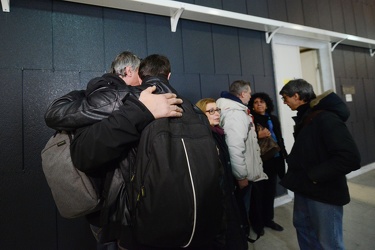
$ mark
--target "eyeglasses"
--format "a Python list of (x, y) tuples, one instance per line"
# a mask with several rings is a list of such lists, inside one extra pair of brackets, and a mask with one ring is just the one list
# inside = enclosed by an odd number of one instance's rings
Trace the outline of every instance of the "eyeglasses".
[(221, 113), (221, 109), (219, 108), (214, 109), (214, 108), (209, 109), (211, 110), (206, 110), (207, 113), (208, 111), (210, 115), (214, 115), (216, 111), (220, 114)]
[(282, 96), (281, 99), (284, 103), (287, 97), (288, 99), (288, 96)]

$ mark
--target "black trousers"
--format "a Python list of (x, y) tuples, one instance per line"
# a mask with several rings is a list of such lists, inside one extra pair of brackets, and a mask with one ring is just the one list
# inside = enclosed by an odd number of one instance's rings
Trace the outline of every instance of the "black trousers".
[(277, 177), (278, 176), (285, 174), (285, 165), (283, 157), (276, 157), (264, 162), (263, 163), (263, 168), (269, 179), (256, 182), (253, 183), (251, 197), (249, 217), (251, 226), (254, 231), (259, 234), (263, 229), (265, 225), (266, 225), (273, 221), (274, 217), (274, 201), (276, 193)]

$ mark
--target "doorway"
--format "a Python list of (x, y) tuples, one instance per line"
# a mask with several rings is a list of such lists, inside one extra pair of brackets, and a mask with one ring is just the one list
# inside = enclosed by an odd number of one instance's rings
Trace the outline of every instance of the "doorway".
[[(313, 85), (314, 91), (317, 95), (332, 88), (335, 92), (335, 85), (331, 53), (331, 43), (310, 39), (301, 38), (287, 35), (275, 34), (272, 40), (272, 50), (274, 67), (276, 95), (280, 97), (278, 94), (281, 89), (289, 80), (303, 78)], [(284, 141), (287, 151), (290, 152), (294, 142), (293, 134), (294, 122), (292, 117), (296, 115), (296, 111), (291, 111), (289, 107), (282, 102), (281, 98), (277, 98), (276, 102), (278, 109), (278, 114), (281, 124)], [(293, 193), (288, 191), (289, 198), (279, 201), (280, 204), (285, 203), (293, 197)], [(276, 199), (275, 204), (278, 203)]]

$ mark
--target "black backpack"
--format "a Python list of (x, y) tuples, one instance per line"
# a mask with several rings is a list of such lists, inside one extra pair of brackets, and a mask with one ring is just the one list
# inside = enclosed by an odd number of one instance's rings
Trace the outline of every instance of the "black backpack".
[(138, 243), (149, 246), (160, 247), (170, 247), (209, 246), (222, 228), (223, 224), (223, 192), (220, 183), (222, 179), (222, 167), (206, 116), (195, 106), (184, 98), (182, 106), (184, 112), (181, 118), (164, 118), (155, 120), (143, 130), (138, 148), (134, 177), (132, 184), (132, 215), (133, 231)]

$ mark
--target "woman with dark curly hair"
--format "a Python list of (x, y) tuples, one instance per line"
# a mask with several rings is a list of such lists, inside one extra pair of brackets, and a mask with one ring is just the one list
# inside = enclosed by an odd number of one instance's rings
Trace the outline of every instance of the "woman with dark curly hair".
[(255, 199), (253, 203), (258, 205), (256, 209), (261, 215), (260, 218), (253, 218), (257, 221), (252, 221), (252, 223), (263, 235), (265, 226), (277, 231), (282, 231), (283, 227), (273, 221), (274, 213), (274, 201), (276, 193), (277, 175), (281, 179), (285, 174), (285, 162), (284, 160), (287, 156), (281, 130), (280, 121), (276, 116), (271, 114), (274, 110), (274, 105), (272, 100), (268, 94), (264, 93), (256, 93), (252, 95), (248, 105), (254, 118), (254, 125), (263, 127), (263, 129), (257, 130), (258, 138), (259, 139), (271, 136), (277, 143), (281, 150), (273, 156), (275, 157), (268, 160), (263, 160), (263, 171), (268, 175), (268, 180), (263, 180), (257, 184), (258, 188), (254, 192), (253, 198)]

